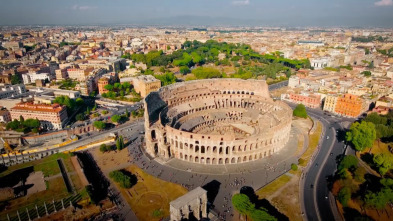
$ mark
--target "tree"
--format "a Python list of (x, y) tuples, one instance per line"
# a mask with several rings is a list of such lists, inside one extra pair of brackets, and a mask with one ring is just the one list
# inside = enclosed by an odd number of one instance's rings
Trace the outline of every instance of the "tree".
[(365, 148), (372, 147), (373, 143), (376, 138), (376, 132), (374, 124), (370, 122), (362, 121), (361, 123), (357, 122), (353, 123), (350, 128), (350, 129), (346, 134), (346, 141), (351, 142), (354, 146), (357, 151), (363, 151)]
[(109, 85), (105, 85), (104, 88), (109, 91), (113, 91), (114, 87), (113, 85), (107, 84)]
[(119, 149), (119, 151), (125, 148), (123, 147), (125, 146), (124, 143), (124, 141), (122, 136), (119, 136), (116, 140), (116, 147), (118, 151)]
[(97, 128), (99, 130), (105, 129), (106, 125), (106, 123), (101, 121), (94, 121), (93, 126)]
[(200, 67), (193, 69), (192, 72), (197, 79), (203, 79), (218, 78), (222, 78), (222, 75), (219, 70), (215, 69), (216, 68), (206, 67)]
[(130, 112), (129, 114), (127, 107), (125, 111), (125, 116), (128, 117), (130, 117)]
[(291, 169), (294, 171), (297, 171), (298, 170), (298, 166), (297, 165), (292, 163), (291, 165)]
[(367, 77), (371, 76), (371, 72), (369, 71), (364, 71), (362, 72), (361, 73), (361, 74)]
[(165, 86), (175, 83), (177, 79), (172, 72), (166, 72), (165, 74), (159, 75), (154, 75), (154, 77), (161, 81), (163, 87), (164, 86)]
[(278, 219), (269, 214), (265, 208), (261, 207), (261, 208), (253, 210), (250, 215), (251, 219), (255, 221), (275, 221)]
[(345, 207), (348, 206), (348, 203), (351, 198), (351, 189), (348, 187), (344, 187), (339, 191), (338, 195), (338, 199), (341, 204)]
[(75, 118), (77, 121), (83, 121), (85, 119), (85, 115), (82, 113), (80, 113), (76, 115)]
[(107, 144), (101, 144), (100, 147), (100, 151), (103, 153), (108, 151), (108, 149), (106, 145)]
[(97, 106), (96, 103), (92, 109), (92, 111), (96, 111)]
[(186, 66), (181, 66), (180, 69), (180, 73), (183, 74), (183, 75), (191, 72), (189, 68)]
[(351, 155), (346, 155), (340, 162), (338, 166), (338, 170), (345, 169), (356, 169), (358, 164), (358, 160), (355, 156)]
[(298, 104), (294, 110), (293, 113), (294, 116), (303, 118), (307, 118), (308, 114), (307, 116), (307, 112), (305, 106), (302, 104)]
[(111, 120), (113, 123), (117, 123), (121, 120), (121, 116), (117, 115), (113, 115), (111, 118)]
[(22, 81), (19, 75), (15, 74), (11, 76), (11, 84), (13, 85), (17, 84), (21, 84), (22, 82)]
[(391, 169), (393, 168), (393, 156), (389, 153), (382, 153), (380, 154), (374, 155), (373, 160), (373, 161), (377, 166), (380, 174), (383, 175)]
[(232, 198), (232, 203), (234, 207), (240, 214), (245, 215), (249, 215), (251, 211), (255, 209), (255, 205), (254, 204), (250, 202), (250, 200), (248, 196), (244, 194), (235, 194)]
[(87, 107), (85, 113), (86, 115), (90, 115), (91, 112), (89, 107)]

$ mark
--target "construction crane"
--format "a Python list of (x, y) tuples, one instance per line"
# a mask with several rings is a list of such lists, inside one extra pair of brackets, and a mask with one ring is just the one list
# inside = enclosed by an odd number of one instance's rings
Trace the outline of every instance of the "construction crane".
[(13, 151), (13, 150), (7, 141), (6, 141), (2, 138), (0, 138), (3, 143), (3, 145), (5, 149), (7, 152), (8, 153), (12, 153)]

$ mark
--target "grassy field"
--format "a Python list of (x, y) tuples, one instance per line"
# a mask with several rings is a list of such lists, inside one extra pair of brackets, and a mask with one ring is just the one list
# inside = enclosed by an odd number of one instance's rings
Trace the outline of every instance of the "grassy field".
[(179, 185), (161, 180), (157, 178), (146, 173), (135, 165), (133, 165), (125, 169), (134, 174), (138, 177), (138, 183), (129, 189), (123, 189), (118, 186), (121, 192), (135, 213), (139, 220), (144, 221), (150, 221), (160, 220), (164, 217), (169, 216), (169, 202), (187, 193), (186, 189)]
[(28, 162), (22, 164), (18, 164), (8, 167), (8, 169), (0, 174), (0, 177), (6, 176), (16, 170), (32, 166), (34, 167), (34, 171), (43, 171), (45, 177), (47, 177), (55, 175), (61, 172), (60, 171), (60, 170), (57, 163), (57, 159), (62, 157), (66, 168), (69, 172), (74, 171), (74, 169), (71, 162), (69, 154), (59, 153), (57, 154), (51, 155), (42, 159)]
[(12, 214), (16, 212), (16, 210), (24, 210), (26, 207), (33, 208), (35, 204), (41, 205), (45, 202), (47, 203), (53, 200), (60, 200), (71, 195), (68, 193), (62, 177), (60, 176), (46, 181), (47, 190), (32, 194), (31, 195), (14, 199), (8, 201), (7, 209), (0, 212), (0, 216), (3, 217), (8, 213)]
[(318, 145), (322, 131), (322, 126), (320, 122), (317, 122), (317, 127), (313, 134), (309, 135), (309, 145), (307, 149), (300, 159), (302, 159), (304, 160), (300, 166), (306, 166), (307, 164), (310, 160)]
[(260, 199), (266, 198), (267, 197), (275, 192), (281, 187), (285, 185), (286, 183), (290, 181), (291, 177), (287, 175), (284, 174), (275, 180), (257, 191), (256, 193)]

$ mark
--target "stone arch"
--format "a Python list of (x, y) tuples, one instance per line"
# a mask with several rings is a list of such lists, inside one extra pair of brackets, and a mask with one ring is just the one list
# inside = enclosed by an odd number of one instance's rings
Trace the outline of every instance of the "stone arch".
[(227, 146), (226, 149), (226, 154), (229, 154), (229, 146)]
[(188, 160), (188, 155), (186, 153), (184, 160)]
[(252, 159), (252, 155), (249, 156), (249, 161), (253, 160)]
[(213, 158), (212, 160), (212, 164), (217, 164), (217, 162), (216, 158)]
[(247, 162), (247, 156), (244, 156), (243, 158), (243, 162)]
[(210, 164), (211, 163), (211, 159), (210, 158), (206, 158), (206, 164)]
[(205, 153), (205, 146), (202, 146), (201, 149), (201, 153)]
[(219, 150), (219, 154), (222, 154), (222, 147), (220, 147)]
[(219, 164), (223, 164), (223, 158), (219, 158)]
[(229, 164), (229, 158), (225, 158), (225, 164)]
[(234, 156), (231, 160), (232, 165), (233, 164), (236, 163), (236, 160)]
[(156, 134), (155, 130), (152, 130), (151, 133), (151, 139), (154, 140), (156, 139)]
[(183, 153), (180, 153), (180, 159), (183, 159)]
[(217, 147), (215, 145), (213, 148), (213, 153), (217, 153)]
[(191, 154), (189, 158), (190, 162), (193, 162), (193, 156)]
[(199, 163), (199, 157), (197, 155), (195, 158), (195, 163)]
[(199, 146), (197, 144), (195, 147), (195, 151), (196, 153), (199, 152)]
[(237, 163), (241, 163), (241, 157), (238, 157), (237, 162)]

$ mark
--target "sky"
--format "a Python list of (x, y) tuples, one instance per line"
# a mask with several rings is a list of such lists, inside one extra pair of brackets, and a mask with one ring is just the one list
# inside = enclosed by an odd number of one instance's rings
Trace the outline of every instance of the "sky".
[(108, 25), (115, 24), (145, 25), (149, 24), (166, 25), (189, 25), (193, 26), (202, 25), (233, 25), (266, 26), (281, 26), (298, 27), (302, 26), (381, 27), (393, 27), (393, 0), (0, 0), (0, 25), (87, 25), (91, 24), (95, 25), (104, 24)]

